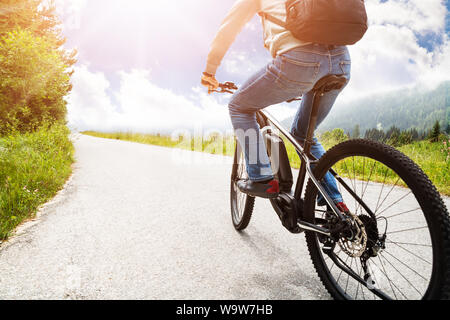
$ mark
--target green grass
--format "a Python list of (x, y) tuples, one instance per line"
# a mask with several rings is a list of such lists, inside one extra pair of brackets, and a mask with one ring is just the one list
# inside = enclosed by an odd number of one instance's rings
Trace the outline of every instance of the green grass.
[(129, 133), (120, 132), (116, 133), (105, 133), (89, 131), (83, 132), (83, 134), (96, 137), (108, 139), (121, 140), (166, 147), (183, 149), (193, 151), (206, 152), (206, 153), (222, 155), (233, 156), (235, 148), (235, 142), (234, 137), (230, 136), (225, 137), (217, 135), (213, 135), (206, 139), (190, 137), (185, 137), (179, 136), (177, 140), (169, 136), (153, 135), (149, 134)]
[[(446, 153), (442, 152), (443, 146), (443, 142), (435, 143), (431, 143), (428, 141), (421, 141), (399, 147), (397, 149), (406, 155), (419, 165), (437, 188), (439, 192), (450, 197), (450, 163)], [(356, 156), (355, 161), (340, 162), (335, 169), (342, 177), (356, 178), (362, 180), (367, 180), (373, 165), (373, 163)], [(401, 180), (397, 182), (398, 176), (390, 170), (386, 171), (386, 167), (381, 167), (378, 165), (373, 170), (370, 181), (383, 182), (400, 185), (405, 185)], [(300, 168), (300, 160), (296, 155), (296, 151), (292, 145), (287, 145), (288, 154), (293, 168)], [(322, 142), (326, 150), (338, 144), (338, 141), (326, 140)]]
[[(167, 147), (180, 148), (195, 151), (201, 151), (216, 154), (222, 154), (232, 156), (234, 151), (234, 141), (233, 137), (215, 137), (205, 140), (191, 138), (183, 140), (172, 140), (171, 137), (163, 136), (141, 134), (125, 133), (111, 133), (83, 132), (85, 134), (97, 137), (130, 141)], [(431, 143), (427, 141), (420, 141), (397, 148), (409, 157), (421, 167), (442, 194), (450, 196), (450, 162), (446, 153), (441, 151), (444, 149), (443, 143)], [(362, 173), (365, 172), (365, 180), (367, 176), (371, 164), (360, 159), (355, 159), (355, 169), (348, 161), (347, 165), (352, 168), (345, 168), (345, 164), (342, 163), (339, 171), (342, 176), (354, 176), (353, 170), (355, 170), (356, 177), (362, 179)], [(389, 171), (385, 179), (385, 172), (383, 168), (377, 168), (372, 175), (371, 181), (386, 182), (394, 184), (397, 179)], [(293, 168), (300, 168), (300, 161), (293, 146), (287, 143), (287, 151)], [(322, 142), (327, 150), (339, 142), (331, 139)], [(402, 184), (401, 180), (398, 184)]]
[(64, 125), (56, 124), (50, 127), (43, 127), (34, 133), (20, 134), (12, 134), (8, 136), (0, 137), (0, 239), (4, 240), (8, 237), (13, 229), (26, 219), (33, 217), (39, 207), (53, 197), (62, 187), (72, 172), (73, 154), (74, 149), (69, 137), (70, 130)]
[(414, 142), (414, 143), (397, 148), (402, 152), (409, 156), (415, 163), (417, 163), (428, 176), (438, 189), (442, 193), (450, 197), (450, 162), (446, 154), (442, 151), (444, 147), (442, 142), (438, 143), (431, 143), (427, 141)]

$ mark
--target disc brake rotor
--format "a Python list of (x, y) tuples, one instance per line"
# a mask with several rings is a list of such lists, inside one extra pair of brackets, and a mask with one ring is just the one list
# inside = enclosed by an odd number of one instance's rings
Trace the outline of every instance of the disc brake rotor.
[(338, 243), (343, 252), (344, 252), (351, 257), (357, 257), (355, 258), (361, 257), (366, 250), (367, 246), (368, 238), (365, 226), (359, 217), (354, 214), (350, 213), (352, 221), (352, 237), (341, 237)]

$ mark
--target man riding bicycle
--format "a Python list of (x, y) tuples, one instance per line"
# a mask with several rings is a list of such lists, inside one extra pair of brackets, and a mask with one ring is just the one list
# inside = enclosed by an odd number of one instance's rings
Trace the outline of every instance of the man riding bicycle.
[[(251, 77), (233, 96), (229, 104), (230, 117), (239, 143), (245, 155), (248, 180), (238, 182), (239, 189), (244, 193), (265, 198), (276, 198), (279, 193), (279, 184), (275, 179), (260, 130), (256, 120), (256, 112), (269, 106), (290, 100), (302, 95), (303, 99), (292, 126), (292, 134), (300, 143), (304, 143), (313, 101), (313, 89), (318, 80), (328, 75), (344, 75), (349, 81), (351, 65), (350, 56), (346, 46), (326, 45), (302, 41), (293, 36), (291, 32), (267, 18), (266, 14), (281, 20), (286, 20), (285, 0), (238, 0), (224, 20), (213, 42), (208, 56), (206, 69), (202, 77), (202, 84), (210, 90), (216, 90), (219, 84), (215, 77), (216, 71), (230, 46), (242, 29), (257, 13), (261, 12), (264, 34), (264, 44), (274, 59), (265, 67)], [(333, 176), (328, 172), (323, 181), (324, 187), (340, 210), (348, 212)], [(317, 126), (325, 119), (342, 89), (328, 92), (320, 99)], [(315, 138), (311, 153), (317, 158), (321, 158), (325, 152), (323, 146)], [(319, 205), (325, 205), (324, 198), (318, 197)]]
[[(364, 0), (238, 0), (223, 22), (212, 44), (202, 82), (211, 91), (228, 92), (234, 87), (232, 83), (219, 84), (214, 75), (226, 52), (241, 29), (258, 12), (263, 19), (264, 41), (274, 60), (250, 78), (233, 96), (229, 104), (229, 111), (238, 142), (231, 178), (231, 214), (234, 228), (240, 232), (248, 226), (253, 211), (254, 197), (270, 198), (272, 206), (286, 228), (294, 234), (304, 231), (311, 260), (323, 284), (334, 299), (360, 299), (407, 300), (420, 298), (425, 300), (448, 299), (450, 284), (449, 272), (450, 250), (450, 220), (448, 212), (438, 192), (424, 172), (411, 159), (392, 147), (381, 143), (361, 139), (342, 142), (324, 156), (325, 150), (313, 135), (314, 128), (327, 116), (341, 91), (349, 81), (351, 64), (347, 48), (361, 39), (369, 27)], [(260, 110), (272, 105), (292, 100), (301, 95), (303, 99), (294, 120), (290, 135), (273, 117)], [(291, 194), (292, 180), (277, 164), (288, 164), (284, 147), (277, 133), (269, 131), (271, 127), (277, 128), (294, 146), (302, 161), (295, 192)], [(384, 172), (384, 182), (372, 176), (373, 171)], [(247, 172), (242, 171), (242, 150), (244, 154)], [(266, 149), (265, 142), (271, 149), (272, 167)], [(307, 173), (309, 180), (302, 198), (302, 191)], [(350, 212), (342, 200), (344, 194), (350, 206)], [(258, 123), (265, 127), (264, 141)], [(347, 169), (347, 161), (351, 162), (353, 174)], [(327, 205), (326, 210), (317, 210), (317, 201), (319, 206)], [(311, 154), (320, 161), (311, 161)]]

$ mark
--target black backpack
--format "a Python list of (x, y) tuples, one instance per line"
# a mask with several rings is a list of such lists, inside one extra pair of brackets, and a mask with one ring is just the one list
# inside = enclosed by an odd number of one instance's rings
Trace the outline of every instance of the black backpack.
[(364, 0), (288, 0), (286, 3), (286, 12), (287, 18), (285, 22), (263, 12), (259, 13), (260, 16), (287, 29), (298, 39), (302, 41), (330, 45), (352, 45), (359, 41), (364, 35), (368, 29), (367, 16)]

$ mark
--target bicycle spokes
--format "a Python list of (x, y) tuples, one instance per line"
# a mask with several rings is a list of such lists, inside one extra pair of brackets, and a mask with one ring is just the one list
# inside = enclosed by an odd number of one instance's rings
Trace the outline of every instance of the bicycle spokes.
[(254, 205), (255, 199), (241, 192), (237, 186), (237, 181), (248, 178), (245, 163), (245, 159), (243, 154), (238, 145), (236, 145), (235, 158), (235, 162), (233, 166), (233, 170), (232, 174), (230, 196), (231, 194), (231, 213), (234, 227), (239, 231), (244, 230), (248, 225), (250, 221)]
[[(352, 156), (340, 160), (333, 165), (333, 170), (342, 178), (338, 180), (338, 187), (349, 210), (355, 226), (350, 235), (344, 235), (336, 242), (332, 252), (328, 255), (324, 254), (324, 258), (331, 274), (344, 293), (355, 299), (390, 297), (394, 299), (420, 299), (426, 292), (431, 278), (433, 263), (433, 252), (429, 228), (421, 207), (413, 192), (394, 170), (379, 161), (364, 156)], [(321, 207), (316, 209), (316, 218), (328, 219), (327, 214)], [(365, 281), (357, 281), (343, 266), (347, 267)], [(365, 205), (369, 208), (374, 217), (365, 210)], [(375, 290), (383, 293), (380, 297)], [(356, 200), (355, 193), (361, 201)]]

